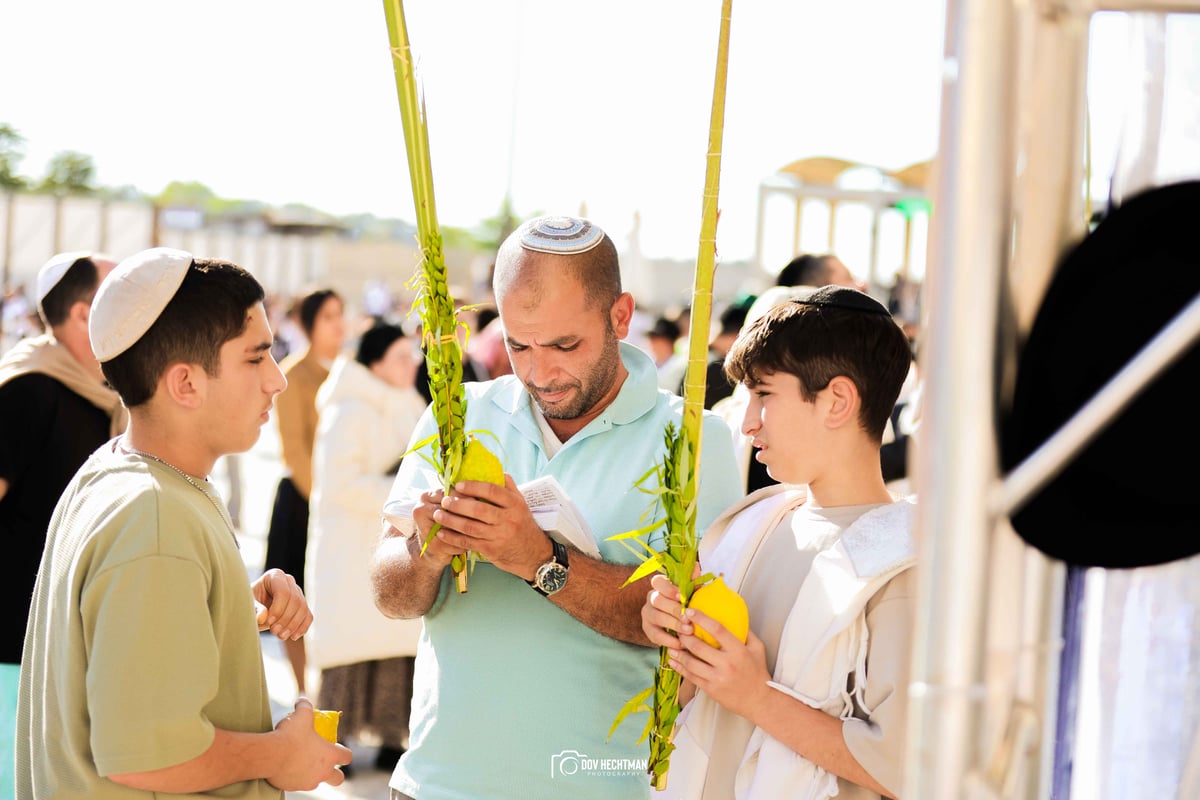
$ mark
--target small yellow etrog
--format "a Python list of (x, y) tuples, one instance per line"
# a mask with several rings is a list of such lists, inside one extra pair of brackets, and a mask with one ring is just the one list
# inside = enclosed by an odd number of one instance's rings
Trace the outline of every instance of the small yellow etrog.
[(328, 741), (336, 743), (338, 726), (341, 711), (318, 710), (314, 709), (313, 714), (314, 727), (315, 731)]
[(498, 457), (494, 454), (475, 437), (471, 435), (465, 449), (463, 459), (458, 471), (454, 477), (454, 483), (461, 481), (481, 481), (501, 486), (505, 485), (503, 465)]

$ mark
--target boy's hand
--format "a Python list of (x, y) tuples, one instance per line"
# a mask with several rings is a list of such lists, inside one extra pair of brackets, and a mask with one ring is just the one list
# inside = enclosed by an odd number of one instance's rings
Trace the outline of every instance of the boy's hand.
[(282, 640), (296, 640), (305, 634), (312, 622), (313, 617), (303, 593), (293, 577), (276, 568), (268, 570), (253, 583), (251, 588), (256, 607), (256, 620), (260, 631), (270, 630)]
[(672, 649), (670, 664), (684, 678), (693, 683), (726, 709), (747, 719), (754, 720), (759, 709), (770, 703), (775, 691), (768, 684), (771, 678), (766, 665), (765, 647), (760, 639), (750, 630), (745, 645), (717, 621), (695, 609), (687, 609), (684, 624), (690, 629), (695, 624), (700, 625), (716, 639), (721, 648), (713, 647), (690, 632), (681, 631), (678, 640), (682, 647)]
[(346, 777), (337, 767), (351, 763), (352, 752), (344, 745), (328, 742), (313, 727), (313, 706), (308, 699), (301, 697), (295, 702), (295, 710), (284, 718), (274, 730), (286, 741), (283, 748), (284, 758), (279, 762), (277, 771), (267, 777), (268, 782), (276, 788), (286, 792), (309, 791), (316, 788), (322, 782), (338, 787)]
[(678, 635), (693, 633), (693, 625), (683, 617), (679, 589), (662, 573), (651, 576), (650, 583), (652, 588), (642, 609), (641, 617), (643, 631), (653, 645), (678, 650), (683, 647)]

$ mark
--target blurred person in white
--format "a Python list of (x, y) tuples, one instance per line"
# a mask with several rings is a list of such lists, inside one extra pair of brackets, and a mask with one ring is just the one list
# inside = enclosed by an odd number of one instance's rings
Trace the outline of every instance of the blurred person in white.
[(379, 509), (384, 505), (409, 438), (427, 404), (414, 386), (421, 351), (400, 326), (382, 321), (361, 334), (354, 356), (339, 356), (317, 394), (318, 423), (313, 456), (313, 474), (306, 585), (315, 620), (308, 638), (309, 657), (321, 671), (317, 702), (322, 708), (340, 710), (339, 737), (380, 741), (375, 767), (391, 772), (405, 748), (412, 692), (413, 666), (421, 620), (387, 619), (375, 606), (368, 569), (380, 532)]
[(0, 319), (3, 325), (0, 346), (6, 351), (22, 339), (35, 336), (44, 331), (44, 322), (39, 318), (35, 305), (30, 301), (24, 284), (6, 288), (0, 301), (2, 308)]

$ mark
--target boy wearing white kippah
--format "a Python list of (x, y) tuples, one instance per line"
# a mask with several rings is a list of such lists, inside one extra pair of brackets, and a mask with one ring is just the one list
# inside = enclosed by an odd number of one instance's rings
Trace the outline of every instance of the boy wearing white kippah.
[(165, 793), (194, 797), (281, 798), (284, 790), (308, 790), (323, 781), (338, 785), (351, 753), (314, 732), (311, 704), (303, 698), (274, 731), (258, 633), (268, 629), (285, 640), (305, 633), (313, 618), (293, 578), (275, 569), (249, 585), (228, 511), (207, 477), (218, 457), (251, 448), (286, 382), (270, 354), (272, 336), (263, 305), (264, 289), (249, 273), (229, 262), (197, 259), (180, 250), (153, 248), (122, 261), (102, 283), (92, 304), (89, 327), (92, 348), (105, 376), (131, 413), (127, 431), (99, 447), (68, 484), (52, 516), (33, 598), (23, 652), (17, 726), (16, 797), (20, 800), (51, 798), (146, 798)]

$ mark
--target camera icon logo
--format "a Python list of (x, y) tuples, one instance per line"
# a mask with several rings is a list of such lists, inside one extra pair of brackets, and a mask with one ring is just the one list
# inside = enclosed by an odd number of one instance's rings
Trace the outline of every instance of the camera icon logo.
[(564, 750), (559, 753), (551, 755), (551, 777), (562, 776), (569, 776), (578, 773), (581, 766), (581, 760), (587, 758), (587, 756), (574, 750)]

